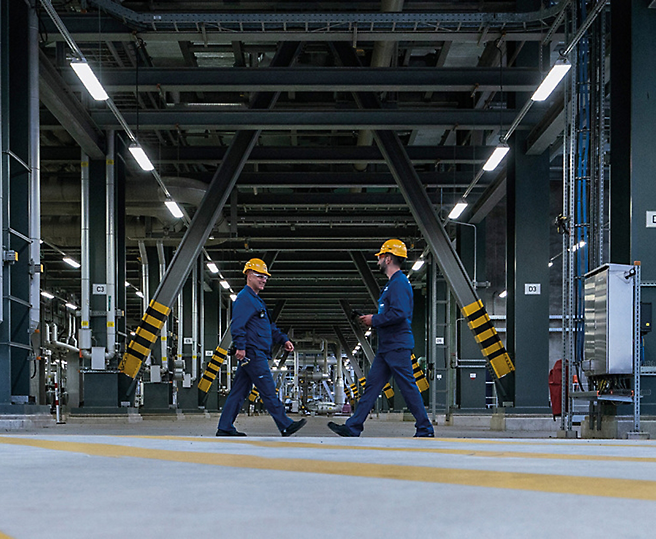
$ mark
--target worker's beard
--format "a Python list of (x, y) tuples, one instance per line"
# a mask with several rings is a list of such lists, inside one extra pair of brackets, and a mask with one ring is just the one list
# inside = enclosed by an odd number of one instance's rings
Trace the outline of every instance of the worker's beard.
[(381, 272), (382, 273), (386, 275), (387, 265), (387, 264), (386, 260), (381, 260), (381, 261), (379, 264), (379, 268)]

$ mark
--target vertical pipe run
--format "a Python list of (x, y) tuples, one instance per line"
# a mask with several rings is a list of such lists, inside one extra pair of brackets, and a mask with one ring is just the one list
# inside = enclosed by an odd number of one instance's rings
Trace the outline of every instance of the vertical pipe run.
[(39, 88), (39, 45), (38, 18), (36, 10), (36, 0), (30, 0), (28, 11), (28, 84), (29, 100), (28, 111), (30, 186), (29, 203), (30, 270), (31, 276), (29, 290), (30, 311), (29, 328), (30, 334), (36, 330), (40, 321), (40, 243), (41, 236), (40, 219), (40, 155)]
[(341, 346), (339, 342), (335, 343), (336, 367), (336, 377), (334, 386), (335, 402), (338, 406), (343, 406), (345, 401), (343, 371), (342, 351)]
[(142, 270), (141, 277), (141, 290), (143, 294), (142, 303), (142, 309), (144, 313), (148, 306), (150, 297), (149, 288), (149, 262), (145, 242), (140, 240), (138, 244), (140, 254)]
[(90, 254), (89, 241), (90, 199), (89, 157), (82, 151), (81, 158), (81, 267), (81, 321), (79, 345), (84, 357), (90, 357), (91, 340), (90, 331)]
[[(169, 370), (168, 365), (167, 339), (168, 333), (168, 321), (165, 321), (161, 329), (160, 335), (161, 357), (161, 366), (162, 372)], [(157, 248), (159, 267), (159, 277), (160, 283), (164, 276), (166, 271), (166, 261), (163, 246), (163, 242), (159, 241), (157, 244)]]
[(191, 336), (192, 340), (191, 359), (191, 380), (193, 381), (197, 380), (198, 370), (198, 289), (199, 282), (198, 275), (198, 264), (199, 260), (198, 257), (193, 267), (192, 272), (191, 303)]
[(436, 415), (437, 381), (437, 318), (437, 267), (434, 256), (430, 255), (430, 273), (431, 293), (429, 323), (429, 359), (432, 364), (432, 375), (429, 379), (430, 387), (431, 391), (430, 396), (430, 400), (432, 415), (432, 422), (435, 424), (437, 420)]
[(200, 351), (199, 366), (200, 368), (205, 356), (204, 348), (205, 350), (205, 292), (204, 288), (205, 282), (204, 266), (202, 257), (199, 257), (200, 288), (199, 291), (200, 296), (199, 301), (199, 322), (198, 326), (199, 330), (198, 347), (196, 348)]
[(107, 137), (106, 181), (106, 282), (107, 338), (106, 359), (112, 359), (116, 352), (116, 273), (117, 275), (115, 232), (116, 227), (115, 216), (116, 207), (115, 194), (115, 138), (113, 130), (108, 130)]

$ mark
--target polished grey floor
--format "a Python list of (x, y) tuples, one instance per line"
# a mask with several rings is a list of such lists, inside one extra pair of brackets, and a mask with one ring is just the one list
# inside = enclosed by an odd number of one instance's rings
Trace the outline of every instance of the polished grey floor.
[(436, 439), (413, 439), (413, 423), (370, 419), (361, 439), (336, 438), (326, 427), (327, 417), (310, 417), (307, 426), (292, 438), (280, 438), (269, 416), (240, 417), (236, 427), (248, 433), (248, 438), (214, 438), (217, 417), (146, 418), (129, 424), (124, 418), (90, 418), (44, 428), (4, 431), (0, 437), (0, 538), (27, 539), (150, 537), (367, 537), (385, 536), (543, 538), (562, 537), (654, 537), (653, 512), (656, 508), (656, 442), (641, 440), (558, 440), (552, 432), (493, 432), (486, 428), (437, 427)]

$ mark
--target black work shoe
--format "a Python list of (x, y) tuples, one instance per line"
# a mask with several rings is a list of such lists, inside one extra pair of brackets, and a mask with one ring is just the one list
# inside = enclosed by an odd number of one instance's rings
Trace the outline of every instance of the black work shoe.
[(340, 436), (345, 437), (355, 437), (350, 430), (345, 424), (337, 424), (331, 421), (327, 425), (332, 431)]
[(223, 429), (218, 429), (215, 436), (246, 436), (246, 434), (242, 432), (236, 431), (238, 430), (231, 431), (221, 430)]
[(433, 438), (435, 437), (433, 432), (429, 432), (431, 433), (423, 433), (421, 434), (417, 433), (412, 437), (417, 438), (425, 437), (428, 438)]
[(307, 422), (308, 421), (304, 418), (293, 422), (291, 425), (281, 432), (282, 437), (288, 437), (295, 433), (303, 427), (304, 427)]

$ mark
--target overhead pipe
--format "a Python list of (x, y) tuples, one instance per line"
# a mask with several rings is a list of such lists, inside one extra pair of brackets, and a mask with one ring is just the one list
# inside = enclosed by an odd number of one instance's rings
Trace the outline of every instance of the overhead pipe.
[(28, 112), (29, 146), (30, 185), (29, 200), (29, 235), (30, 239), (29, 250), (30, 255), (29, 266), (30, 270), (29, 299), (30, 304), (29, 317), (29, 332), (32, 333), (37, 330), (40, 322), (40, 275), (41, 271), (40, 250), (41, 231), (40, 222), (40, 128), (39, 109), (40, 105), (39, 88), (39, 37), (37, 7), (37, 0), (30, 0), (28, 12), (28, 87), (29, 97)]
[[(168, 317), (162, 327), (160, 334), (160, 342), (161, 366), (162, 372), (168, 371), (168, 351), (167, 347), (168, 325)], [(157, 244), (157, 250), (159, 266), (159, 277), (160, 283), (164, 276), (166, 271), (166, 261), (164, 251), (163, 242), (159, 241)]]

